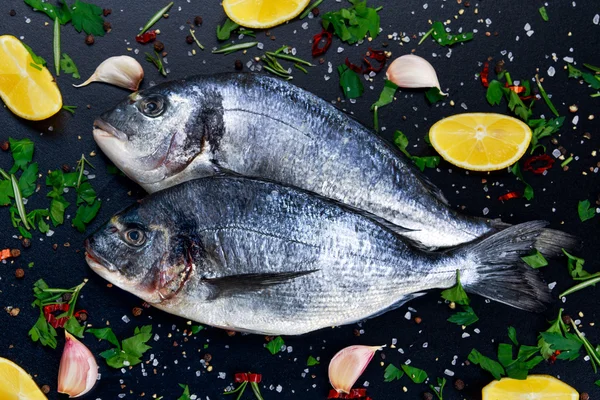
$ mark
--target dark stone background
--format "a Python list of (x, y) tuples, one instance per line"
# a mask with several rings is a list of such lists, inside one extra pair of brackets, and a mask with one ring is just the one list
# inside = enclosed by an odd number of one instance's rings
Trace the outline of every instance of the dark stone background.
[[(187, 383), (199, 399), (217, 399), (239, 371), (262, 372), (264, 399), (325, 398), (330, 388), (327, 376), (328, 361), (339, 349), (352, 344), (388, 344), (387, 348), (377, 355), (356, 386), (369, 382), (368, 393), (373, 399), (420, 398), (427, 387), (407, 380), (383, 383), (382, 357), (398, 366), (409, 358), (434, 380), (448, 368), (456, 373), (445, 392), (445, 399), (478, 398), (481, 388), (493, 378), (476, 366), (464, 366), (463, 362), (473, 347), (490, 357), (495, 354), (498, 342), (507, 342), (507, 326), (515, 326), (522, 343), (535, 344), (538, 331), (545, 330), (562, 305), (574, 318), (581, 310), (583, 329), (593, 343), (600, 343), (599, 325), (589, 326), (598, 319), (598, 288), (590, 288), (570, 296), (565, 304), (557, 300), (544, 315), (529, 314), (473, 295), (473, 306), (481, 321), (465, 329), (472, 336), (463, 340), (461, 327), (445, 322), (451, 313), (435, 291), (395, 311), (362, 324), (363, 335), (355, 337), (356, 324), (284, 339), (293, 351), (272, 356), (263, 348), (264, 338), (257, 335), (228, 336), (223, 330), (208, 328), (186, 342), (183, 334), (187, 321), (149, 308), (139, 317), (132, 317), (132, 308), (141, 305), (141, 300), (117, 288), (108, 288), (105, 281), (88, 270), (81, 250), (84, 236), (69, 226), (60, 226), (51, 239), (36, 233), (32, 247), (13, 263), (0, 264), (0, 305), (21, 307), (21, 314), (14, 318), (0, 311), (0, 355), (16, 361), (35, 377), (37, 383), (51, 385), (50, 399), (56, 398), (56, 379), (62, 344), (54, 351), (31, 342), (26, 334), (38, 315), (31, 306), (33, 282), (42, 277), (52, 286), (69, 287), (89, 278), (79, 305), (90, 312), (89, 323), (103, 327), (108, 321), (120, 339), (131, 335), (135, 326), (151, 323), (160, 340), (149, 343), (154, 347), (143, 357), (146, 362), (152, 353), (159, 362), (157, 368), (144, 363), (148, 376), (143, 376), (139, 365), (124, 373), (110, 368), (98, 357), (102, 379), (88, 398), (114, 399), (121, 393), (127, 398), (159, 396), (172, 400), (182, 393), (177, 383)], [(405, 132), (411, 141), (410, 151), (417, 155), (434, 154), (421, 140), (433, 122), (464, 110), (459, 105), (464, 102), (470, 111), (508, 112), (505, 105), (493, 108), (485, 102), (485, 92), (476, 76), (487, 57), (506, 61), (514, 79), (530, 79), (538, 71), (543, 78), (551, 65), (557, 73), (543, 83), (566, 122), (557, 140), (578, 158), (565, 173), (557, 163), (545, 177), (525, 172), (525, 178), (535, 188), (535, 197), (530, 203), (521, 198), (502, 203), (497, 197), (511, 190), (522, 191), (523, 185), (505, 171), (487, 174), (469, 173), (442, 162), (438, 170), (427, 170), (427, 175), (440, 186), (453, 205), (465, 208), (464, 213), (481, 216), (484, 208), (489, 208), (488, 216), (514, 223), (535, 219), (549, 220), (552, 226), (583, 237), (586, 243), (580, 254), (591, 272), (598, 269), (599, 216), (582, 224), (577, 215), (577, 202), (586, 198), (595, 201), (600, 193), (597, 174), (589, 171), (600, 159), (590, 154), (599, 147), (600, 99), (589, 98), (593, 90), (566, 76), (564, 56), (574, 57), (578, 66), (585, 62), (600, 66), (599, 27), (591, 22), (600, 9), (600, 3), (593, 0), (561, 1), (477, 1), (466, 2), (429, 0), (427, 9), (423, 0), (372, 0), (371, 4), (380, 5), (383, 33), (370, 44), (377, 49), (387, 42), (395, 58), (418, 47), (414, 35), (427, 31), (429, 20), (452, 20), (451, 29), (477, 30), (474, 41), (453, 47), (450, 59), (447, 50), (427, 39), (416, 52), (430, 60), (455, 104), (428, 105), (421, 91), (399, 93), (395, 102), (379, 112), (385, 138), (389, 139), (396, 128)], [(90, 134), (94, 118), (128, 94), (122, 89), (98, 83), (76, 90), (70, 85), (77, 82), (64, 73), (58, 78), (65, 104), (79, 106), (74, 117), (64, 111), (47, 121), (32, 123), (18, 119), (5, 108), (0, 111), (0, 139), (29, 137), (36, 143), (35, 159), (43, 172), (67, 163), (73, 166), (82, 153), (99, 152)], [(156, 24), (168, 52), (169, 78), (233, 70), (234, 59), (246, 61), (263, 53), (255, 47), (246, 54), (212, 55), (209, 50), (216, 45), (215, 26), (225, 18), (218, 1), (177, 0), (168, 18)], [(112, 31), (89, 47), (71, 25), (62, 28), (62, 50), (72, 57), (85, 80), (107, 56), (126, 54), (136, 57), (147, 71), (142, 88), (165, 80), (142, 56), (149, 49), (134, 42), (139, 28), (167, 1), (96, 0), (102, 8), (112, 8)], [(20, 0), (4, 0), (0, 5), (0, 33), (19, 36), (52, 65), (52, 24), (47, 16), (34, 12)], [(144, 194), (142, 190), (126, 179), (107, 174), (107, 159), (100, 154), (90, 158), (95, 166), (93, 183), (104, 203), (99, 215), (89, 228), (90, 232), (119, 210)], [(333, 64), (334, 73), (327, 73), (327, 63), (310, 69), (308, 76), (294, 70), (294, 83), (330, 101), (341, 97), (335, 68), (347, 57), (357, 62), (369, 45), (349, 46), (335, 40), (325, 59)], [(257, 38), (270, 51), (284, 44), (296, 47), (300, 56), (310, 60), (310, 38), (320, 30), (318, 19), (307, 19), (271, 29), (275, 42), (258, 31)], [(556, 375), (582, 392), (600, 395), (592, 369), (582, 356), (578, 361), (539, 365), (534, 372)], [(355, 104), (339, 104), (368, 126), (373, 124), (369, 108), (384, 84), (381, 73)], [(542, 270), (547, 282), (558, 282), (553, 293), (557, 295), (573, 283), (567, 272), (565, 259), (558, 259)], [(184, 41), (188, 31), (179, 29), (199, 14), (205, 19), (196, 35), (208, 49), (191, 58), (186, 54), (193, 48)], [(0, 247), (20, 247), (6, 209), (0, 210)], [(109, 347), (87, 335), (84, 341), (96, 355)], [(302, 378), (308, 355), (319, 356), (322, 362)], [(28, 208), (49, 206), (43, 190), (30, 201)], [(402, 46), (386, 37), (396, 31), (412, 38)], [(403, 318), (409, 306), (424, 320), (418, 325)], [(572, 126), (568, 105), (578, 105), (579, 124)], [(207, 372), (199, 362), (206, 353), (212, 354), (212, 372)], [(349, 4), (325, 0), (320, 10), (333, 10)], [(543, 102), (536, 103), (534, 116), (551, 114)], [(550, 21), (543, 22), (537, 9), (546, 3)], [(462, 393), (453, 388), (454, 379), (462, 378), (467, 386)], [(0, 153), (0, 168), (10, 168), (10, 155)], [(25, 267), (25, 278), (16, 281), (13, 270)], [(389, 346), (395, 337), (404, 355)], [(523, 26), (529, 23), (535, 33), (528, 38)], [(549, 153), (557, 147), (544, 140)], [(132, 320), (127, 324), (120, 319), (125, 314)], [(590, 132), (592, 140), (583, 139), (584, 132)], [(282, 393), (268, 389), (282, 385)], [(513, 62), (501, 52), (512, 52)], [(227, 374), (225, 380), (218, 378), (219, 371)], [(74, 215), (73, 205), (66, 213)], [(12, 8), (18, 15), (9, 17)], [(458, 364), (450, 365), (455, 355)]]

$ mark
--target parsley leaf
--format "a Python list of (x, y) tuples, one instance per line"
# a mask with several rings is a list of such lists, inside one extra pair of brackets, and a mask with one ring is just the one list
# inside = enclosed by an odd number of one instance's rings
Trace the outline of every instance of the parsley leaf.
[(568, 260), (567, 267), (568, 265), (569, 272), (573, 279), (578, 280), (585, 279), (591, 275), (586, 271), (583, 268), (585, 261), (584, 259), (574, 256), (567, 252), (566, 250), (562, 249), (563, 253), (567, 256)]
[(455, 302), (456, 304), (465, 305), (465, 306), (469, 305), (469, 299), (461, 284), (460, 279), (460, 273), (457, 269), (456, 276), (456, 285), (441, 292), (441, 296), (448, 301)]
[(29, 46), (22, 42), (21, 41), (22, 44), (29, 53), (31, 56), (35, 64), (39, 65), (40, 66), (46, 66), (46, 60), (40, 56), (36, 55), (33, 51)]
[(586, 221), (594, 218), (596, 214), (595, 208), (589, 206), (591, 205), (590, 201), (586, 199), (587, 200), (579, 201), (578, 206), (578, 214), (581, 221), (584, 222)]
[(505, 373), (504, 369), (501, 364), (483, 355), (475, 349), (472, 349), (471, 353), (468, 356), (468, 360), (474, 364), (478, 365), (483, 369), (489, 372), (493, 375), (496, 380), (500, 380), (500, 379)]
[(386, 368), (384, 372), (384, 381), (387, 382), (391, 382), (395, 380), (399, 380), (404, 374), (404, 371), (398, 368), (392, 364), (389, 364)]
[(28, 334), (31, 338), (33, 342), (39, 341), (43, 346), (47, 346), (53, 349), (55, 349), (57, 345), (57, 335), (56, 331), (52, 326), (48, 324), (42, 312), (40, 312), (40, 316), (34, 325), (29, 331)]
[(539, 8), (539, 12), (543, 20), (547, 22), (549, 19), (545, 6), (543, 6)]
[(59, 23), (63, 25), (67, 23), (71, 20), (71, 13), (67, 4), (64, 1), (61, 7), (55, 6), (47, 2), (43, 2), (42, 0), (24, 0), (24, 2), (35, 10), (40, 11), (44, 13), (49, 16), (53, 20), (58, 19)]
[(493, 80), (489, 82), (486, 94), (486, 99), (490, 105), (499, 105), (504, 95), (502, 83), (497, 80)]
[(467, 326), (472, 324), (478, 321), (479, 319), (472, 308), (469, 306), (463, 306), (463, 312), (458, 312), (451, 316), (447, 321), (463, 326)]
[(600, 387), (600, 380), (598, 380), (595, 382), (595, 386), (596, 385)]
[(217, 36), (218, 40), (223, 41), (228, 40), (230, 37), (232, 32), (240, 27), (240, 25), (232, 21), (231, 19), (227, 18), (222, 27), (219, 24), (217, 27)]
[[(544, 332), (541, 332), (538, 338), (538, 344), (537, 346), (543, 358), (548, 359), (552, 357), (565, 360), (573, 360), (579, 357), (579, 349), (582, 345), (577, 346), (578, 339), (577, 336), (568, 332), (568, 327), (563, 323), (562, 316), (563, 309), (560, 309), (557, 319), (551, 323), (550, 328)], [(556, 341), (558, 340), (562, 341), (564, 339), (568, 339), (567, 346), (575, 350), (560, 349)], [(555, 355), (556, 349), (562, 352), (558, 355)]]
[(203, 327), (205, 326), (200, 325), (194, 325), (190, 328), (191, 334), (196, 334), (205, 328)]
[(504, 88), (505, 95), (507, 98), (509, 103), (508, 104), (509, 109), (516, 115), (525, 121), (528, 121), (532, 114), (532, 110), (525, 105), (517, 93), (507, 88)]
[(341, 40), (350, 44), (354, 44), (364, 39), (367, 33), (373, 38), (378, 37), (380, 26), (380, 18), (376, 9), (367, 7), (366, 1), (354, 0), (348, 0), (354, 5), (348, 8), (333, 12), (328, 12), (322, 16), (322, 25), (325, 30), (332, 28), (334, 32)]
[(104, 21), (102, 17), (102, 8), (90, 3), (86, 3), (80, 0), (76, 0), (71, 9), (72, 24), (78, 32), (85, 31), (87, 34), (91, 34), (97, 36), (104, 36), (105, 32), (103, 26)]
[(10, 138), (9, 139), (11, 153), (14, 161), (14, 164), (9, 173), (14, 173), (20, 169), (24, 171), (32, 160), (34, 148), (34, 145), (32, 141), (26, 138), (25, 139), (17, 140)]
[(408, 365), (404, 364), (403, 363), (402, 368), (408, 377), (415, 383), (423, 383), (427, 378), (428, 377), (426, 372), (425, 371), (415, 367)]
[(434, 104), (439, 101), (441, 101), (445, 99), (445, 97), (441, 92), (439, 88), (435, 87), (430, 87), (425, 93), (426, 98), (430, 104)]
[(394, 100), (394, 96), (398, 88), (398, 86), (391, 81), (386, 79), (384, 87), (379, 97), (378, 101), (371, 105), (371, 111), (376, 107), (380, 108), (389, 104)]
[(76, 215), (72, 222), (74, 227), (80, 232), (85, 232), (86, 226), (88, 224), (94, 219), (97, 214), (99, 210), (101, 205), (101, 201), (96, 199), (91, 205), (85, 204), (79, 206), (76, 212)]
[(189, 400), (191, 399), (188, 385), (182, 384), (180, 382), (179, 386), (184, 389), (182, 395), (176, 400)]
[(419, 44), (430, 35), (432, 35), (435, 41), (442, 46), (451, 46), (457, 43), (469, 41), (473, 39), (473, 33), (471, 32), (454, 35), (447, 32), (445, 27), (442, 22), (437, 21), (432, 24), (432, 28), (426, 33), (419, 43)]
[(60, 66), (62, 71), (68, 74), (72, 74), (72, 77), (76, 79), (80, 79), (80, 75), (77, 67), (71, 58), (65, 53), (62, 54), (62, 58), (60, 61)]
[(531, 146), (531, 150), (530, 152), (532, 155), (536, 148), (541, 147), (545, 150), (545, 146), (538, 143), (540, 139), (547, 137), (557, 132), (562, 128), (565, 118), (566, 117), (559, 117), (557, 118), (548, 120), (542, 119), (531, 119), (527, 121), (528, 125), (533, 129), (532, 135)]
[(429, 384), (429, 386), (432, 390), (439, 400), (443, 400), (443, 391), (444, 387), (447, 382), (445, 377), (439, 378), (438, 376), (437, 380), (437, 384), (439, 388), (439, 389), (434, 386), (433, 384)]
[(421, 157), (410, 155), (406, 149), (408, 145), (408, 138), (400, 131), (394, 131), (394, 143), (399, 149), (399, 150), (415, 163), (418, 168), (423, 172), (426, 167), (430, 168), (434, 168), (438, 166), (440, 161), (440, 156), (429, 156)]
[(515, 175), (520, 181), (524, 183), (526, 187), (525, 188), (523, 195), (523, 197), (527, 199), (527, 200), (531, 200), (534, 196), (533, 188), (525, 181), (521, 172), (520, 167), (518, 162), (516, 162), (510, 169), (511, 173)]
[(22, 197), (26, 198), (30, 196), (34, 193), (36, 189), (36, 185), (38, 170), (38, 163), (33, 163), (28, 165), (21, 175), (18, 181), (18, 185), (21, 192)]
[(537, 347), (521, 345), (516, 359), (513, 359), (513, 346), (509, 344), (501, 343), (498, 349), (498, 359), (505, 369), (506, 373), (510, 378), (523, 380), (527, 377), (529, 370), (533, 368), (543, 360), (543, 357), (537, 355), (539, 349)]
[(108, 365), (114, 368), (121, 368), (125, 366), (133, 366), (142, 362), (141, 358), (144, 353), (151, 348), (146, 344), (152, 336), (152, 325), (147, 325), (140, 328), (136, 327), (134, 331), (134, 336), (123, 340), (120, 346), (111, 328), (95, 329), (89, 329), (88, 331), (95, 335), (99, 339), (108, 341), (117, 347), (105, 351), (99, 354), (101, 357), (105, 358)]
[(280, 337), (282, 336), (277, 336), (277, 337), (270, 341), (266, 344), (266, 347), (273, 356), (281, 351), (282, 351), (285, 345), (284, 340)]
[(80, 325), (75, 316), (71, 316), (67, 321), (64, 326), (64, 329), (75, 336), (81, 338), (83, 338), (85, 329), (85, 326)]
[(10, 204), (10, 198), (14, 196), (12, 188), (12, 183), (8, 180), (0, 180), (0, 206), (5, 206)]
[(519, 345), (516, 334), (516, 330), (514, 327), (510, 326), (508, 328), (508, 335), (510, 339), (514, 344), (516, 346), (518, 346)]
[(338, 66), (338, 72), (340, 76), (340, 85), (344, 93), (345, 97), (351, 99), (355, 99), (361, 96), (364, 92), (364, 87), (359, 75), (345, 65)]
[(520, 258), (529, 266), (535, 269), (547, 266), (548, 264), (547, 260), (544, 257), (538, 250), (536, 250), (531, 254)]
[(317, 359), (312, 356), (309, 356), (307, 360), (307, 366), (312, 366), (320, 364), (320, 363)]
[(82, 182), (78, 188), (76, 189), (77, 193), (77, 206), (85, 203), (89, 205), (93, 204), (97, 196), (96, 192), (93, 188), (89, 182)]

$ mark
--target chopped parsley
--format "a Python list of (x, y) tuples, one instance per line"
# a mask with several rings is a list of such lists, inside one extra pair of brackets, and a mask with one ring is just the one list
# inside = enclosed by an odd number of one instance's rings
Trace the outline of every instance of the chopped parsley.
[(468, 356), (468, 360), (472, 363), (478, 365), (483, 369), (489, 372), (493, 375), (496, 380), (500, 380), (505, 373), (504, 369), (501, 364), (485, 356), (475, 349), (472, 349), (471, 353)]
[(525, 199), (530, 200), (534, 198), (534, 194), (533, 187), (527, 183), (524, 179), (518, 162), (516, 162), (510, 169), (511, 173), (515, 175), (519, 180), (525, 184), (525, 189), (523, 195)]
[(398, 368), (392, 364), (389, 364), (386, 368), (384, 372), (384, 381), (387, 382), (391, 382), (395, 380), (399, 380), (404, 375), (404, 371)]
[(436, 42), (442, 46), (451, 46), (458, 43), (469, 41), (473, 39), (473, 34), (472, 32), (456, 34), (456, 35), (448, 33), (443, 23), (438, 21), (437, 21), (432, 24), (432, 28), (424, 35), (418, 44), (420, 45), (425, 39), (431, 35)]
[(408, 145), (408, 138), (400, 131), (394, 131), (394, 143), (399, 149), (399, 150), (415, 163), (418, 168), (422, 171), (426, 168), (434, 168), (438, 166), (440, 161), (440, 156), (424, 156), (422, 157), (410, 155), (406, 149)]
[(529, 266), (535, 269), (547, 266), (548, 262), (542, 254), (536, 249), (532, 254), (522, 257), (520, 258)]
[(88, 34), (92, 34), (96, 36), (104, 36), (105, 32), (103, 27), (104, 21), (102, 17), (102, 9), (94, 4), (84, 2), (80, 0), (76, 0), (72, 6), (69, 6), (66, 1), (63, 1), (61, 6), (56, 6), (48, 2), (44, 2), (41, 0), (24, 0), (24, 2), (35, 10), (43, 12), (53, 20), (57, 20), (61, 25), (65, 25), (70, 21), (78, 32), (84, 31)]
[(240, 25), (232, 21), (231, 19), (227, 18), (223, 25), (224, 26), (218, 25), (217, 28), (217, 36), (218, 40), (222, 41), (229, 40), (230, 37), (232, 32), (240, 27)]
[(349, 0), (352, 6), (341, 10), (327, 13), (322, 16), (322, 24), (324, 29), (328, 30), (332, 29), (335, 35), (348, 44), (354, 44), (364, 39), (367, 33), (373, 38), (378, 37), (380, 26), (380, 18), (378, 14), (378, 9), (367, 7), (367, 1), (353, 0)]
[(428, 376), (426, 372), (425, 371), (407, 364), (403, 364), (402, 367), (403, 370), (410, 379), (415, 383), (422, 383), (426, 380)]
[(68, 74), (72, 74), (73, 78), (77, 79), (81, 78), (77, 67), (71, 58), (65, 53), (62, 54), (62, 58), (60, 61), (60, 67), (62, 71)]
[(514, 327), (510, 326), (508, 328), (508, 336), (509, 338), (515, 346), (518, 346), (519, 344), (516, 334), (516, 330)]
[(563, 253), (567, 256), (568, 260), (567, 263), (568, 269), (570, 274), (574, 280), (580, 280), (585, 279), (591, 275), (586, 271), (583, 268), (585, 261), (584, 259), (577, 257), (567, 252), (566, 250), (562, 249)]
[(441, 295), (444, 299), (454, 303), (467, 306), (470, 302), (468, 296), (464, 290), (460, 281), (460, 273), (457, 269), (456, 274), (456, 285), (448, 289), (442, 291)]
[(537, 346), (542, 356), (545, 360), (552, 358), (564, 360), (574, 360), (579, 357), (579, 349), (581, 348), (581, 344), (578, 339), (577, 336), (569, 332), (569, 327), (563, 322), (562, 315), (563, 309), (560, 309), (556, 320), (552, 322), (550, 328), (538, 336), (538, 344)]
[(191, 334), (196, 334), (205, 328), (201, 325), (194, 325), (190, 328)]
[(437, 381), (437, 385), (439, 386), (435, 387), (433, 384), (429, 384), (429, 386), (439, 400), (443, 400), (443, 390), (447, 382), (445, 377), (439, 378), (438, 376)]
[(47, 64), (45, 59), (35, 54), (31, 48), (27, 45), (25, 43), (21, 42), (22, 44), (29, 53), (31, 56), (35, 64), (30, 64), (30, 65), (39, 70), (41, 70), (40, 66), (46, 66), (46, 63)]
[(380, 95), (378, 100), (372, 104), (371, 109), (374, 113), (374, 128), (377, 132), (379, 130), (378, 109), (389, 104), (394, 100), (394, 96), (398, 87), (398, 86), (389, 80), (386, 80), (384, 87)]
[(179, 383), (181, 384), (178, 385), (183, 389), (183, 393), (182, 394), (177, 400), (191, 400), (190, 393), (188, 385)]
[(266, 347), (272, 355), (274, 355), (280, 352), (284, 349), (285, 343), (281, 336), (277, 336), (266, 344), (265, 348)]
[(543, 20), (547, 22), (548, 20), (549, 22), (549, 17), (546, 10), (545, 6), (543, 6), (539, 8), (539, 12)]
[(146, 60), (150, 62), (156, 66), (160, 74), (161, 74), (166, 77), (167, 76), (167, 72), (164, 67), (161, 56), (155, 50), (155, 57), (151, 54), (147, 52), (145, 53), (146, 55)]
[(119, 342), (111, 328), (88, 329), (88, 332), (92, 333), (95, 337), (101, 340), (105, 340), (117, 347), (99, 353), (101, 357), (105, 358), (108, 365), (114, 368), (121, 368), (127, 366), (134, 366), (142, 362), (141, 358), (145, 352), (151, 348), (146, 344), (152, 336), (152, 325), (147, 325), (140, 327), (136, 327), (134, 331), (134, 335)]
[(430, 87), (425, 93), (426, 98), (430, 104), (434, 104), (445, 99), (445, 95), (442, 94), (439, 88), (435, 87)]
[(361, 96), (364, 92), (364, 88), (363, 84), (359, 75), (344, 64), (337, 67), (340, 78), (340, 85), (344, 94), (346, 98), (355, 99)]
[(472, 324), (478, 321), (479, 319), (472, 308), (469, 306), (463, 306), (463, 312), (458, 312), (451, 316), (447, 321), (463, 326), (467, 326)]
[(578, 206), (578, 214), (581, 221), (581, 222), (585, 222), (586, 221), (594, 218), (596, 214), (595, 207), (591, 207), (591, 205), (590, 201), (586, 199), (587, 200), (579, 201)]
[(24, 0), (24, 2), (35, 10), (42, 12), (49, 16), (53, 20), (58, 19), (59, 23), (63, 25), (67, 23), (71, 20), (71, 11), (66, 2), (62, 2), (62, 6), (56, 6), (48, 2), (44, 2), (43, 0)]
[(556, 118), (548, 120), (544, 119), (528, 119), (527, 124), (533, 129), (532, 134), (531, 147), (530, 154), (532, 154), (537, 148), (541, 147), (545, 153), (546, 147), (538, 143), (540, 140), (553, 134), (557, 132), (562, 128), (565, 118), (564, 116)]
[(307, 366), (312, 366), (319, 365), (320, 363), (317, 359), (312, 356), (309, 356), (307, 360)]

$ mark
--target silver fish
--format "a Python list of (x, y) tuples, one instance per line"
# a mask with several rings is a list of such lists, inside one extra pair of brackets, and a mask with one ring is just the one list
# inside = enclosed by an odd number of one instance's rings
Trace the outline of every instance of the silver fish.
[(223, 176), (193, 180), (154, 194), (113, 217), (107, 224), (86, 240), (86, 259), (92, 269), (107, 280), (165, 311), (202, 323), (226, 329), (273, 335), (296, 335), (327, 327), (347, 324), (377, 315), (394, 308), (430, 289), (452, 287), (455, 283), (458, 270), (464, 289), (525, 310), (540, 311), (550, 298), (548, 287), (539, 279), (537, 271), (519, 264), (520, 256), (530, 251), (546, 223), (537, 221), (513, 226), (491, 236), (446, 252), (433, 253), (415, 249), (395, 233), (371, 219), (334, 201), (292, 187), (248, 178)]
[[(101, 149), (124, 173), (151, 193), (191, 179), (226, 172), (275, 181), (305, 189), (370, 213), (381, 222), (391, 224), (390, 228), (424, 248), (431, 249), (454, 246), (468, 242), (508, 226), (500, 222), (465, 216), (452, 210), (439, 190), (404, 155), (373, 132), (320, 98), (286, 82), (269, 76), (250, 74), (222, 74), (210, 76), (198, 76), (183, 80), (168, 82), (134, 94), (95, 121), (94, 138)], [(555, 253), (561, 253), (561, 248), (541, 245)], [(543, 235), (544, 240), (557, 235)]]

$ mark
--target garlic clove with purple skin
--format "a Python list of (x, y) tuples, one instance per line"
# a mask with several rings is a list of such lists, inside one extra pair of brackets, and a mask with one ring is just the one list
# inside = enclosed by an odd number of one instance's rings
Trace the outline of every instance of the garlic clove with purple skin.
[(344, 348), (335, 355), (330, 362), (328, 371), (329, 375), (329, 379), (332, 386), (337, 392), (345, 393), (349, 393), (358, 379), (362, 374), (373, 357), (376, 351), (380, 350), (383, 346), (371, 346), (355, 345)]
[(75, 398), (83, 395), (89, 392), (94, 386), (98, 377), (98, 366), (93, 355), (86, 346), (65, 330), (65, 345), (61, 359), (59, 368), (58, 383), (58, 392), (68, 394), (70, 398)]
[(429, 62), (423, 58), (412, 54), (409, 54), (396, 58), (389, 66), (386, 73), (387, 79), (402, 88), (430, 88), (435, 87), (439, 89), (441, 95), (448, 95), (442, 92), (438, 78), (435, 70)]
[(72, 86), (79, 87), (85, 86), (92, 82), (102, 82), (125, 88), (133, 91), (137, 91), (144, 76), (144, 72), (142, 66), (133, 58), (129, 56), (115, 56), (107, 59), (100, 64), (92, 76), (82, 84)]

